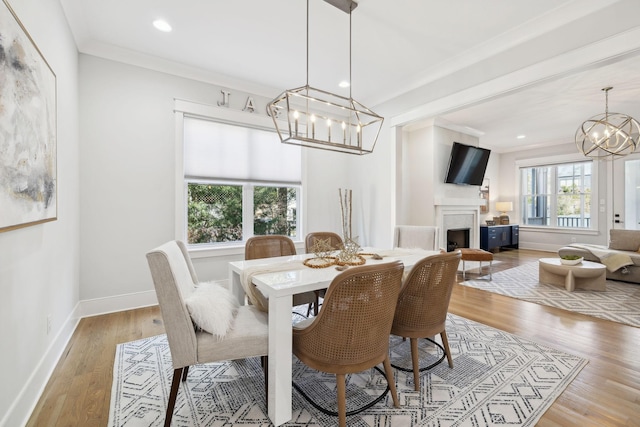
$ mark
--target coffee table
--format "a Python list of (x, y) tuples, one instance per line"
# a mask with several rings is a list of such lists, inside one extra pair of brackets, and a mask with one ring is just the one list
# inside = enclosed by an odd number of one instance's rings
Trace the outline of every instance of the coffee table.
[(583, 261), (579, 264), (575, 265), (566, 265), (561, 263), (559, 258), (543, 258), (539, 260), (539, 282), (563, 286), (570, 292), (577, 288), (585, 290), (606, 291), (606, 267), (602, 264), (587, 261)]

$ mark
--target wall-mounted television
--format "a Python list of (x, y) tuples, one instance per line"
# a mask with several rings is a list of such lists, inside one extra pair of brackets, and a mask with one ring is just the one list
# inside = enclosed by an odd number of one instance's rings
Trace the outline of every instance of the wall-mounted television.
[(445, 183), (450, 183), (464, 185), (482, 185), (490, 154), (490, 150), (454, 142), (452, 148)]

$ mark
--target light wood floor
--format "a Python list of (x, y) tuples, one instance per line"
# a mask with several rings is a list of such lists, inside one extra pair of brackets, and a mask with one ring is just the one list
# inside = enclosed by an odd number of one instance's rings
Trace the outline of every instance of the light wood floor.
[[(456, 284), (450, 305), (450, 312), (529, 339), (544, 345), (587, 358), (589, 363), (542, 417), (537, 426), (579, 426), (583, 427), (640, 426), (640, 329), (540, 305), (529, 303)], [(32, 426), (107, 426), (113, 365), (116, 344), (163, 333), (162, 319), (158, 307), (152, 307), (82, 319), (51, 378), (27, 425)], [(495, 259), (502, 262), (494, 266), (494, 273), (553, 254), (523, 250), (506, 250), (495, 254)]]

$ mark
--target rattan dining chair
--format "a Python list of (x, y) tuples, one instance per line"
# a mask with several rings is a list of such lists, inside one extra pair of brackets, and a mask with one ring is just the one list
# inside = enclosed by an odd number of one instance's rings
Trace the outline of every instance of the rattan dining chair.
[[(328, 288), (323, 306), (317, 317), (296, 324), (293, 329), (293, 352), (296, 357), (311, 368), (336, 375), (338, 412), (334, 412), (316, 407), (326, 413), (339, 416), (340, 427), (346, 426), (346, 394), (345, 375), (363, 371), (383, 363), (388, 386), (387, 391), (391, 391), (394, 406), (399, 407), (393, 374), (389, 359), (389, 334), (394, 315), (395, 305), (401, 285), (404, 266), (400, 261), (390, 263), (350, 268), (336, 276)], [(349, 412), (350, 415), (372, 406), (385, 396), (386, 392), (364, 407)]]
[[(252, 237), (248, 239), (245, 245), (245, 260), (250, 260), (274, 257), (296, 255), (296, 250), (294, 242), (288, 236), (280, 235), (262, 235)], [(307, 316), (309, 315), (311, 308), (317, 306), (317, 300), (315, 291), (304, 292), (293, 296), (293, 306), (308, 304)], [(260, 292), (255, 292), (255, 298), (261, 298), (261, 307), (268, 307), (268, 299)]]
[[(337, 233), (331, 232), (323, 232), (314, 232), (308, 233), (305, 239), (305, 253), (309, 254), (312, 253), (317, 241), (322, 240), (327, 242), (329, 246), (335, 250), (341, 250), (343, 245), (343, 240)], [(325, 297), (326, 289), (321, 289), (314, 291), (315, 295), (314, 311), (314, 315), (317, 315), (320, 305), (320, 299)]]
[[(186, 382), (189, 366), (193, 365), (261, 356), (265, 379), (265, 391), (267, 382), (268, 324), (268, 315), (258, 310), (255, 306), (247, 305), (238, 307), (236, 312), (230, 310), (233, 320), (233, 326), (222, 335), (216, 335), (196, 329), (189, 308), (189, 303), (199, 296), (197, 287), (199, 283), (184, 243), (180, 241), (170, 241), (150, 251), (146, 254), (162, 316), (171, 355), (171, 360), (174, 369), (165, 419), (165, 427), (170, 426), (181, 379)], [(217, 312), (213, 319), (218, 319), (222, 310), (229, 309), (229, 305), (223, 306), (219, 298), (221, 294), (217, 293), (215, 298), (207, 300), (212, 302), (210, 312)]]
[[(447, 252), (427, 257), (417, 262), (406, 278), (399, 296), (392, 328), (391, 334), (410, 339), (412, 362), (412, 369), (407, 369), (394, 365), (395, 368), (407, 371), (413, 371), (415, 391), (420, 391), (419, 372), (429, 369), (442, 361), (446, 355), (450, 368), (454, 367), (448, 343), (445, 326), (449, 303), (461, 255), (459, 250), (454, 252)], [(442, 356), (437, 362), (419, 369), (418, 338), (427, 339), (442, 350)], [(443, 344), (442, 347), (430, 338), (439, 333)]]
[(313, 248), (316, 243), (316, 241), (321, 240), (327, 241), (329, 245), (335, 250), (340, 250), (343, 244), (343, 240), (337, 233), (331, 232), (311, 232), (306, 235), (305, 242), (305, 253), (313, 253)]

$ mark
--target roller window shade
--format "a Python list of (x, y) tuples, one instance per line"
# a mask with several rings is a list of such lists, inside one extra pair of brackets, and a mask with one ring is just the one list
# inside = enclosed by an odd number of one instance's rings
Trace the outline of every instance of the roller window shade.
[(192, 178), (228, 179), (254, 181), (267, 181), (289, 183), (301, 183), (301, 154), (300, 147), (281, 143), (276, 133), (268, 131), (195, 118), (184, 117), (184, 148), (185, 176)]

